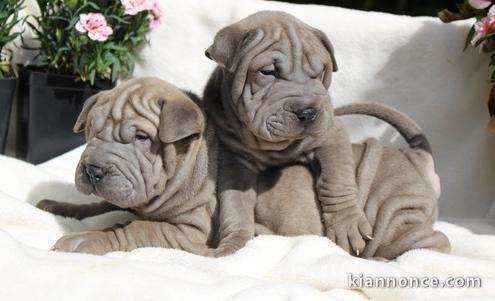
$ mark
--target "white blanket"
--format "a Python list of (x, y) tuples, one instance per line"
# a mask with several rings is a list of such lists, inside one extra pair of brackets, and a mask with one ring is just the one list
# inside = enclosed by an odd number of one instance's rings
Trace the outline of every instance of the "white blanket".
[[(100, 229), (133, 217), (128, 214), (112, 213), (80, 222), (53, 216), (36, 209), (32, 204), (43, 198), (76, 202), (87, 202), (95, 199), (82, 196), (75, 191), (72, 179), (80, 148), (55, 160), (37, 167), (0, 156), (0, 300), (307, 300), (483, 300), (494, 300), (495, 293), (495, 237), (471, 234), (468, 230), (446, 223), (438, 223), (437, 227), (449, 236), (453, 248), (451, 256), (423, 250), (410, 251), (391, 263), (368, 261), (349, 256), (325, 238), (310, 236), (291, 238), (272, 236), (258, 237), (237, 253), (229, 257), (218, 259), (201, 258), (181, 251), (149, 248), (126, 253), (113, 253), (102, 257), (80, 254), (66, 254), (47, 251), (63, 233), (91, 229)], [(358, 100), (375, 100), (389, 103), (410, 114), (423, 126), (434, 147), (438, 169), (443, 183), (442, 212), (445, 216), (494, 217), (493, 206), (495, 167), (493, 157), (495, 139), (483, 130), (487, 120), (485, 102), (489, 87), (485, 80), (488, 76), (487, 57), (472, 50), (464, 53), (460, 50), (470, 22), (445, 25), (432, 18), (416, 18), (361, 12), (330, 7), (301, 6), (255, 0), (163, 0), (164, 24), (152, 34), (151, 46), (143, 50), (143, 59), (137, 66), (136, 75), (155, 75), (200, 94), (213, 65), (202, 55), (218, 29), (257, 10), (266, 9), (284, 10), (325, 31), (335, 44), (340, 71), (335, 74), (331, 92), (337, 105)], [(366, 289), (349, 290), (348, 273), (355, 275), (409, 277), (417, 276), (440, 277), (482, 277), (482, 288)], [(361, 118), (348, 121), (355, 140), (371, 135), (393, 143), (401, 140), (393, 131), (377, 121)], [(32, 0), (28, 0), (29, 7), (33, 9)]]
[[(75, 193), (72, 177), (81, 147), (55, 160), (36, 167), (14, 159), (0, 156), (0, 256), (0, 300), (168, 300), (369, 300), (457, 300), (495, 298), (495, 236), (476, 235), (463, 228), (440, 222), (435, 226), (448, 235), (452, 243), (452, 255), (423, 250), (415, 250), (406, 253), (393, 262), (385, 263), (351, 257), (329, 240), (323, 237), (305, 236), (290, 238), (275, 236), (262, 236), (250, 241), (246, 247), (232, 256), (216, 259), (202, 257), (176, 250), (152, 248), (139, 249), (129, 253), (119, 252), (99, 256), (53, 252), (50, 248), (59, 237), (68, 232), (102, 228), (133, 218), (129, 213), (116, 212), (81, 221), (54, 216), (32, 206), (42, 198), (47, 198), (77, 202), (87, 202), (95, 199)], [(392, 289), (374, 288), (349, 289), (349, 272), (355, 276), (406, 277), (437, 277), (441, 282), (447, 277), (481, 277), (482, 288), (398, 288)]]

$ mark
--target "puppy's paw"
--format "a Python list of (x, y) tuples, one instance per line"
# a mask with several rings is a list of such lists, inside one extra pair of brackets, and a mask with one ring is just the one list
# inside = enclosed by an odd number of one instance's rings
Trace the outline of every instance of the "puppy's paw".
[(49, 212), (53, 214), (60, 215), (61, 207), (61, 203), (54, 201), (45, 199), (40, 201), (36, 204), (36, 207), (44, 211)]
[(362, 211), (358, 206), (355, 206), (338, 213), (340, 216), (336, 217), (334, 216), (332, 224), (326, 228), (326, 236), (347, 252), (358, 257), (362, 254), (366, 245), (366, 241), (372, 239), (372, 229), (371, 225)]
[(86, 217), (82, 209), (85, 206), (74, 204), (68, 203), (49, 200), (45, 199), (37, 203), (36, 207), (44, 211), (49, 212), (55, 215), (66, 217), (76, 218), (76, 219), (80, 220)]
[(211, 257), (222, 257), (230, 255), (236, 252), (238, 250), (234, 248), (227, 248), (223, 247), (221, 248), (217, 248), (219, 249), (212, 250)]
[(97, 231), (90, 231), (86, 232), (82, 232), (70, 234), (64, 236), (58, 240), (52, 248), (53, 251), (69, 252), (86, 253), (98, 255), (102, 255), (112, 251), (112, 245), (110, 241), (105, 232)]
[(221, 242), (217, 248), (212, 250), (212, 256), (215, 257), (222, 257), (230, 255), (236, 252), (244, 247), (250, 238), (246, 237), (242, 237), (238, 236), (237, 239), (232, 239), (228, 242)]

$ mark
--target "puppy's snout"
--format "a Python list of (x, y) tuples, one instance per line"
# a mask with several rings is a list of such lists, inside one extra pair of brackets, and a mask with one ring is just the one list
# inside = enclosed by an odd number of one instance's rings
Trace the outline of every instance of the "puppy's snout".
[(204, 53), (205, 55), (208, 59), (212, 60), (212, 58), (210, 52), (210, 48), (207, 49), (207, 51), (206, 49)]
[(95, 165), (91, 164), (87, 164), (85, 166), (84, 165), (85, 171), (88, 177), (91, 181), (93, 183), (95, 183), (99, 181), (104, 177), (106, 173), (105, 169)]
[(318, 112), (318, 110), (314, 108), (305, 108), (307, 109), (300, 110), (296, 112), (295, 113), (297, 117), (301, 122), (305, 123), (313, 121), (316, 119)]

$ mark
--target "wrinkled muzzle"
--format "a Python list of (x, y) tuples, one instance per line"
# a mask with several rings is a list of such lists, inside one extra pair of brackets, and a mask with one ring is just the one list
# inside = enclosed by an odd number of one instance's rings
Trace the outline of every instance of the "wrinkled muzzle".
[[(329, 96), (326, 90), (320, 88), (312, 90), (304, 87), (299, 89), (293, 85), (287, 86), (273, 87), (270, 92), (265, 96), (256, 110), (247, 114), (254, 117), (244, 121), (253, 134), (267, 141), (276, 142), (304, 139), (305, 137), (321, 135), (331, 125), (332, 109)], [(249, 107), (253, 102), (252, 98), (245, 106), (249, 113)]]
[(139, 162), (140, 159), (136, 157), (135, 153), (130, 145), (118, 143), (108, 143), (103, 142), (88, 144), (80, 159), (76, 172), (75, 184), (78, 190), (86, 195), (92, 193), (121, 208), (130, 208), (139, 206), (145, 204), (148, 200), (147, 184), (144, 178), (142, 168), (146, 166), (145, 162)]

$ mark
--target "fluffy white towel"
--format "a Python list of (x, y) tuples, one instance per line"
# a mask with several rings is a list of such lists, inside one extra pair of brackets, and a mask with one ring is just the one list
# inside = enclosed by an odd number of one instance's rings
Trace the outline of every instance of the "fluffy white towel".
[[(75, 191), (72, 177), (81, 147), (67, 154), (37, 167), (14, 159), (0, 156), (0, 275), (0, 300), (198, 300), (321, 300), (436, 300), (472, 297), (474, 301), (486, 297), (495, 298), (495, 236), (476, 235), (466, 229), (450, 224), (440, 222), (435, 226), (448, 235), (452, 243), (452, 254), (448, 255), (425, 250), (414, 250), (406, 253), (393, 262), (385, 263), (351, 257), (329, 240), (323, 237), (305, 236), (291, 238), (276, 236), (261, 236), (249, 242), (247, 246), (232, 256), (215, 259), (202, 257), (176, 250), (152, 248), (139, 249), (132, 252), (116, 252), (101, 256), (52, 252), (50, 248), (59, 237), (68, 232), (102, 228), (133, 218), (129, 213), (116, 212), (80, 221), (55, 216), (37, 209), (32, 205), (44, 198), (76, 202), (94, 201), (93, 197), (83, 197)], [(397, 288), (391, 289), (375, 288), (349, 289), (349, 273), (357, 276), (430, 277), (481, 277), (482, 288)]]

